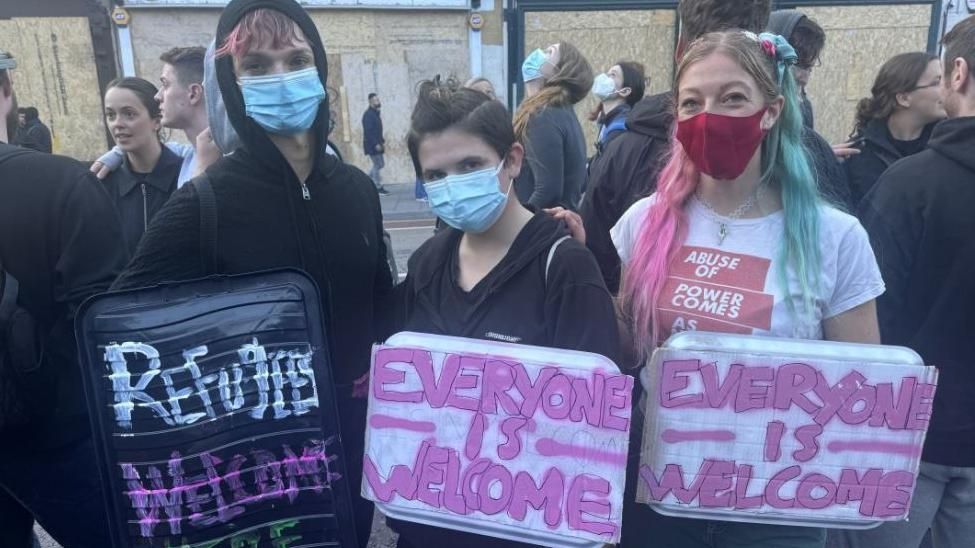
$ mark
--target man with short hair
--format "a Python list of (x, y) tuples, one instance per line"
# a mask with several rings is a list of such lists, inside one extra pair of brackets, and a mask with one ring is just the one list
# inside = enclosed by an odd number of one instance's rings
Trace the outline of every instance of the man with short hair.
[(31, 106), (19, 109), (22, 113), (22, 123), (17, 134), (17, 144), (22, 147), (46, 153), (52, 153), (52, 137), (50, 129), (39, 119), (39, 113), (37, 108)]
[[(230, 121), (241, 143), (234, 153), (218, 160), (200, 179), (176, 191), (150, 225), (133, 258), (114, 288), (143, 287), (165, 281), (191, 280), (210, 274), (239, 274), (286, 267), (303, 269), (321, 288), (321, 307), (326, 316), (329, 359), (332, 372), (356, 528), (361, 546), (365, 547), (370, 531), (374, 507), (360, 495), (367, 400), (354, 391), (369, 370), (372, 344), (387, 336), (381, 320), (392, 285), (383, 236), (382, 215), (377, 191), (364, 173), (325, 152), (330, 117), (325, 90), (328, 67), (325, 50), (313, 20), (295, 0), (232, 0), (221, 13), (216, 36), (216, 78)], [(211, 238), (201, 238), (201, 193), (211, 193), (212, 245), (203, 245)]]
[(73, 326), (76, 311), (85, 299), (107, 289), (124, 265), (126, 251), (112, 243), (123, 240), (118, 216), (106, 191), (78, 162), (67, 157), (45, 154), (9, 145), (18, 117), (11, 69), (16, 66), (13, 57), (0, 50), (0, 546), (7, 548), (31, 548), (34, 519), (65, 547), (103, 548), (111, 544), (100, 475), (97, 469)]
[(384, 167), (384, 145), (383, 128), (381, 116), (381, 101), (376, 93), (369, 93), (368, 98), (369, 105), (362, 118), (364, 152), (370, 158), (372, 166), (369, 174), (380, 195), (385, 196), (390, 194), (381, 183), (381, 171)]
[[(587, 236), (586, 243), (596, 258), (608, 288), (614, 295), (619, 290), (621, 265), (609, 232), (623, 214), (634, 202), (654, 192), (658, 171), (664, 166), (662, 159), (670, 148), (671, 127), (673, 123), (673, 94), (669, 91), (642, 99), (631, 110), (626, 121), (626, 131), (606, 145), (599, 162), (591, 167), (587, 190), (580, 208)], [(675, 58), (679, 59), (688, 44), (703, 34), (737, 28), (759, 33), (766, 27), (771, 9), (771, 0), (681, 0), (678, 7), (680, 33)]]
[(975, 368), (971, 328), (975, 323), (975, 188), (975, 15), (960, 22), (943, 38), (944, 64), (941, 92), (948, 119), (936, 125), (925, 150), (900, 160), (887, 169), (861, 203), (860, 218), (870, 237), (888, 290), (876, 301), (883, 344), (907, 346), (919, 353), (926, 364), (938, 366), (939, 380), (908, 521), (892, 522), (871, 530), (833, 532), (852, 548), (896, 547), (917, 548), (929, 527), (936, 548), (970, 548), (975, 538)]

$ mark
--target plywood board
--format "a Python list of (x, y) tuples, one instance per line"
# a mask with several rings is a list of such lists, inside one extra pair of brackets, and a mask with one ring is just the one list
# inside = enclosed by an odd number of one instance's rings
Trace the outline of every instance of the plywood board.
[(88, 19), (80, 17), (56, 17), (52, 18), (19, 18), (0, 20), (0, 44), (17, 59), (18, 68), (13, 71), (14, 84), (20, 106), (34, 106), (38, 109), (41, 120), (51, 128), (54, 152), (82, 159), (95, 159), (105, 148), (105, 135), (102, 117), (102, 106)]

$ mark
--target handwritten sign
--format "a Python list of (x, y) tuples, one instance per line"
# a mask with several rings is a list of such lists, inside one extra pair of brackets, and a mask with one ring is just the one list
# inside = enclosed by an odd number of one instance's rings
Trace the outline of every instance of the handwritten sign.
[(937, 382), (936, 368), (923, 366), (919, 356), (904, 348), (685, 332), (675, 336), (656, 352), (648, 367), (648, 409), (643, 442), (638, 499), (669, 515), (772, 523), (862, 528), (907, 517)]
[(363, 494), (391, 517), (518, 541), (555, 546), (589, 546), (617, 542), (620, 533), (633, 378), (622, 374), (610, 360), (594, 354), (440, 336), (400, 333), (373, 351), (364, 473)]
[(87, 393), (116, 548), (139, 546), (230, 548), (310, 546), (354, 546), (349, 488), (345, 476), (330, 369), (317, 289), (303, 273), (285, 271), (252, 275), (211, 279), (99, 296), (85, 304), (77, 323)]

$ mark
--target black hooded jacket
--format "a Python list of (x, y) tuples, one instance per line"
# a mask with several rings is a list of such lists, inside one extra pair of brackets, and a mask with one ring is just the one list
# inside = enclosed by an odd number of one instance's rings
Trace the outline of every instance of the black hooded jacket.
[[(206, 170), (216, 201), (217, 225), (217, 273), (232, 274), (295, 266), (311, 274), (321, 292), (335, 383), (349, 384), (368, 371), (372, 344), (381, 338), (377, 310), (392, 284), (382, 237), (382, 219), (378, 195), (368, 176), (324, 152), (330, 111), (323, 102), (312, 130), (317, 141), (315, 162), (309, 178), (302, 183), (262, 128), (246, 116), (243, 101), (229, 55), (216, 60), (218, 81), (230, 121), (244, 145)], [(199, 200), (194, 184), (187, 184), (174, 194), (168, 204), (156, 215), (134, 257), (113, 288), (141, 287), (165, 281), (193, 279), (204, 275), (201, 245)], [(309, 16), (296, 2), (276, 0), (234, 0), (225, 8), (216, 30), (219, 44), (247, 12), (262, 8), (277, 9), (297, 23), (311, 46), (323, 85), (326, 79), (327, 67), (325, 52), (317, 30)]]
[[(858, 205), (871, 189), (883, 173), (894, 163), (904, 157), (903, 153), (896, 147), (888, 128), (885, 120), (872, 120), (860, 134), (858, 147), (861, 152), (846, 159), (844, 165), (850, 187), (851, 197), (854, 204)], [(932, 123), (925, 127), (920, 138), (920, 148), (924, 148), (930, 137), (936, 123)]]
[(595, 257), (608, 289), (614, 294), (618, 291), (620, 280), (620, 260), (608, 232), (632, 204), (654, 191), (657, 175), (663, 164), (662, 159), (669, 148), (670, 131), (673, 121), (672, 94), (668, 92), (643, 99), (629, 112), (626, 123), (627, 130), (609, 142), (590, 164), (587, 191), (580, 209), (587, 235), (587, 245)]
[(925, 461), (948, 466), (973, 467), (975, 462), (975, 367), (972, 328), (975, 324), (975, 156), (975, 116), (944, 121), (934, 128), (926, 150), (898, 161), (885, 172), (861, 203), (860, 218), (870, 236), (887, 288), (886, 293), (877, 300), (882, 343), (910, 347), (923, 357), (926, 364), (937, 366), (940, 374), (931, 421), (922, 457)]

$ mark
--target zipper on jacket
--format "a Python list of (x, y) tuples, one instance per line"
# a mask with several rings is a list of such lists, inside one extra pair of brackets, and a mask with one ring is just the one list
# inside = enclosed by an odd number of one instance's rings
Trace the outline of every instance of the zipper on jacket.
[(311, 196), (308, 187), (305, 182), (299, 180), (301, 187), (303, 199), (307, 201), (311, 200)]
[(140, 184), (141, 188), (143, 203), (143, 208), (144, 228), (145, 232), (148, 228), (148, 218), (147, 195), (147, 190), (146, 185), (144, 182)]

